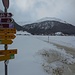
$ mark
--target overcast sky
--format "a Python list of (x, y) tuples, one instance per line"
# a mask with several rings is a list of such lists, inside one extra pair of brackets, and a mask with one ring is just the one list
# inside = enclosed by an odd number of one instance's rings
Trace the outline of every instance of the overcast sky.
[[(73, 24), (74, 26), (75, 24), (75, 0), (9, 0), (10, 2), (9, 8), (8, 11), (9, 12), (13, 13), (14, 16), (12, 17), (14, 18), (16, 22), (20, 24), (22, 21), (22, 23), (27, 22), (33, 22), (42, 18), (47, 17), (55, 17), (63, 20), (68, 22), (69, 23)], [(0, 0), (0, 9), (4, 10), (2, 9), (4, 9), (2, 2), (2, 0)]]

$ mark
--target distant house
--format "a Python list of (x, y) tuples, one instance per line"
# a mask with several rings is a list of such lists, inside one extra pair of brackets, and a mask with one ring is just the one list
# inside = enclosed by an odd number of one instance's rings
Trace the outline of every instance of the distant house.
[(62, 36), (65, 35), (61, 32), (56, 32), (55, 35), (58, 36)]

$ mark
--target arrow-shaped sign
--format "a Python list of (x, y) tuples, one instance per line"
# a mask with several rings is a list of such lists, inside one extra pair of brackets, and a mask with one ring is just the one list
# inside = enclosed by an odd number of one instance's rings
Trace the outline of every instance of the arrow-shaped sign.
[(12, 55), (11, 53), (10, 55), (0, 56), (0, 61), (9, 60), (10, 59), (14, 59), (14, 54)]
[(16, 36), (13, 34), (5, 34), (7, 35), (3, 34), (0, 34), (0, 39), (14, 39)]
[(8, 56), (0, 56), (0, 61), (9, 60), (10, 59), (10, 55), (6, 55)]
[(17, 49), (12, 49), (10, 50), (0, 50), (0, 55), (6, 55), (13, 54), (17, 54)]
[(0, 40), (0, 44), (12, 44), (14, 42), (11, 40)]
[(0, 17), (12, 17), (13, 16), (12, 13), (0, 13)]
[(13, 23), (8, 24), (2, 23), (0, 24), (0, 28), (14, 28), (14, 27)]
[(13, 22), (13, 19), (11, 18), (6, 17), (4, 18), (0, 18), (0, 22), (3, 22), (4, 24), (4, 22), (8, 23)]
[(4, 34), (7, 33), (10, 34), (8, 33), (16, 34), (16, 28), (0, 28), (0, 34)]

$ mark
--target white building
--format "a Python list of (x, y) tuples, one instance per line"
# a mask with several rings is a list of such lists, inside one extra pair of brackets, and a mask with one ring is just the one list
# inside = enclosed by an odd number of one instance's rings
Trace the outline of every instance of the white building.
[(61, 32), (56, 32), (55, 35), (59, 36), (63, 36), (64, 34)]

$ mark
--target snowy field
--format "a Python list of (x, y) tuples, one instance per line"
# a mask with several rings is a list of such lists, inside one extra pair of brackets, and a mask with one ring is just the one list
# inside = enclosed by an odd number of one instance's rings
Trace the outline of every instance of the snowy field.
[[(63, 48), (64, 49), (59, 48), (53, 44), (58, 44), (73, 48), (75, 48), (75, 37), (73, 36), (48, 36), (50, 37), (46, 36), (31, 36), (33, 35), (27, 36), (21, 35), (20, 37), (19, 35), (13, 40), (13, 44), (12, 45), (8, 45), (8, 48), (11, 49), (16, 49), (16, 48), (18, 49), (18, 53), (15, 57), (15, 59), (9, 61), (8, 68), (8, 75), (75, 75), (75, 71), (73, 70), (75, 70), (73, 66), (75, 66), (75, 58), (72, 54), (65, 52), (67, 51)], [(2, 60), (0, 63), (0, 75), (4, 75), (4, 63)], [(0, 45), (0, 50), (5, 48), (4, 47), (3, 45)]]
[(69, 47), (75, 48), (75, 36), (37, 36), (37, 38), (41, 39), (41, 40), (50, 42), (58, 44)]

